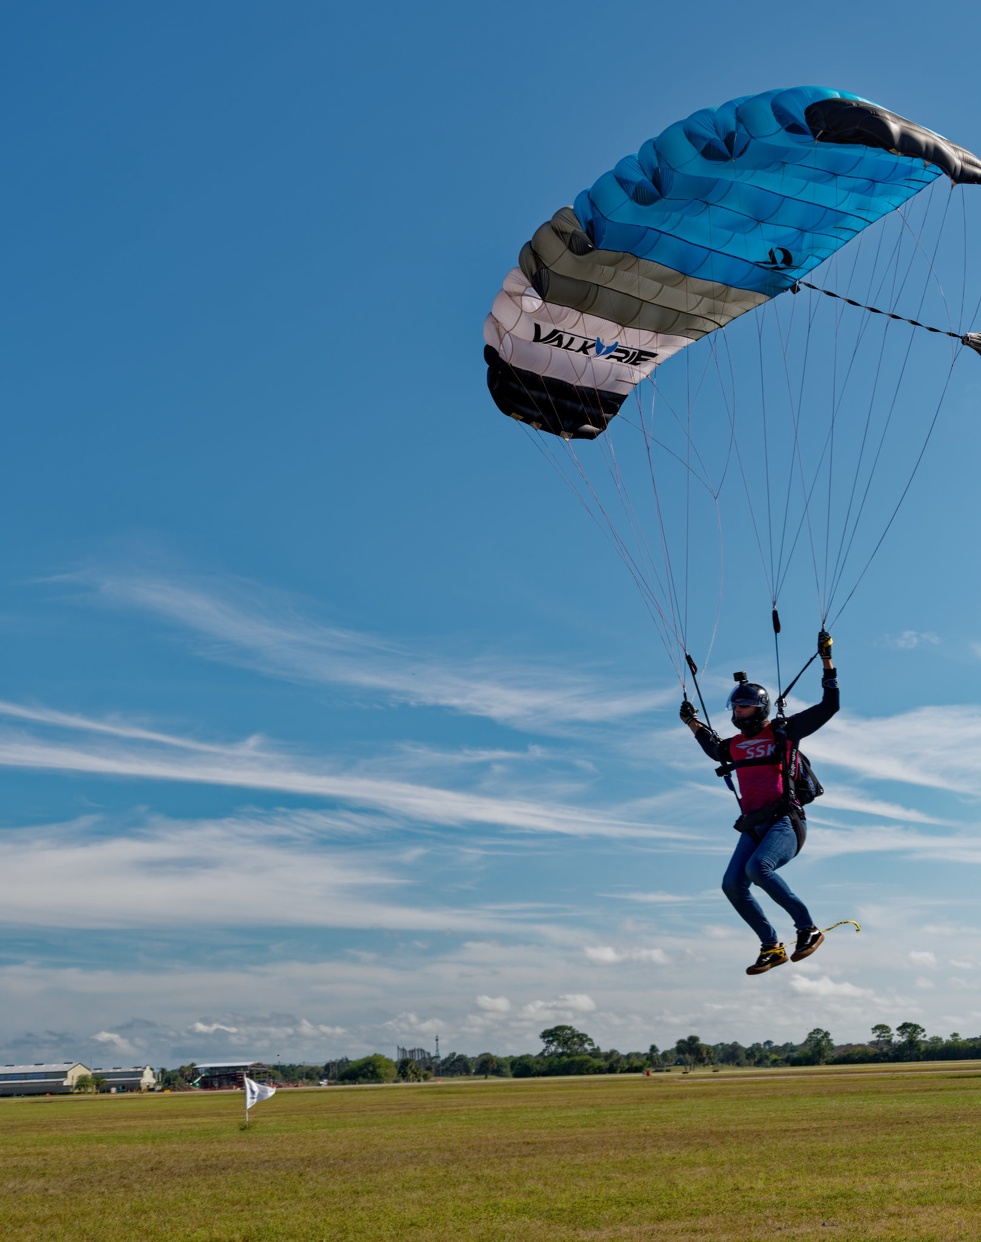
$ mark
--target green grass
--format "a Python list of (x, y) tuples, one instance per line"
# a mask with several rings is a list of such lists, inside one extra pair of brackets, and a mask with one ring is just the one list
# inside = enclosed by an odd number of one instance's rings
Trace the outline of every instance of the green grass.
[(760, 1242), (767, 1239), (929, 1240), (964, 1242), (981, 1236), (981, 1063), (840, 1070), (705, 1072), (668, 1075), (287, 1091), (254, 1108), (252, 1129), (243, 1131), (241, 1094), (0, 1100), (0, 1239), (11, 1240), (254, 1242), (412, 1239), (421, 1242), (564, 1242), (577, 1239)]

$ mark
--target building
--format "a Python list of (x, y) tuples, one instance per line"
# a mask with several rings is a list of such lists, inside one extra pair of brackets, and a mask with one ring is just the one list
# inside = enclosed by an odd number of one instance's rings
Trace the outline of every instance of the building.
[(136, 1092), (152, 1090), (157, 1086), (156, 1074), (151, 1066), (101, 1068), (97, 1067), (89, 1071), (94, 1075), (101, 1075), (106, 1081), (100, 1085), (100, 1091), (127, 1092)]
[(37, 1063), (30, 1065), (19, 1065), (9, 1064), (0, 1066), (0, 1095), (71, 1094), (79, 1077), (93, 1072), (79, 1062), (57, 1063)]
[(263, 1062), (193, 1062), (198, 1073), (192, 1085), (204, 1089), (218, 1089), (243, 1088), (243, 1077), (246, 1075), (256, 1080), (265, 1081), (271, 1076), (268, 1068)]

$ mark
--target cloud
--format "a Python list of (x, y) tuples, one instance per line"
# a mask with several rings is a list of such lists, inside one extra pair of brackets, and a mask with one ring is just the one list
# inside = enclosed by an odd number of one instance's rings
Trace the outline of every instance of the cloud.
[(809, 856), (825, 858), (863, 853), (878, 853), (903, 854), (913, 858), (927, 859), (976, 865), (981, 864), (981, 844), (969, 828), (965, 828), (963, 834), (932, 835), (912, 829), (902, 829), (893, 824), (865, 825), (855, 827), (831, 826), (817, 814), (811, 818), (807, 846)]
[(672, 702), (676, 692), (638, 691), (626, 685), (614, 686), (609, 679), (547, 666), (544, 661), (504, 660), (499, 653), (458, 661), (416, 653), (385, 639), (329, 625), (303, 615), (293, 600), (250, 583), (225, 580), (221, 584), (171, 580), (160, 576), (111, 574), (89, 570), (61, 576), (59, 581), (81, 585), (103, 604), (143, 611), (161, 618), (192, 636), (206, 657), (250, 668), (262, 674), (305, 684), (341, 685), (416, 706), (437, 706), (524, 729), (568, 731), (570, 726), (622, 721)]
[(921, 632), (913, 630), (906, 630), (896, 635), (884, 635), (876, 641), (876, 645), (894, 650), (912, 650), (921, 646), (937, 645), (942, 641), (934, 632)]
[(190, 1033), (197, 1034), (213, 1034), (219, 1031), (229, 1034), (238, 1034), (238, 1028), (219, 1023), (205, 1023), (197, 1021), (190, 1025), (188, 1029)]
[(860, 988), (848, 982), (835, 982), (826, 975), (816, 979), (803, 975), (796, 975), (790, 979), (790, 988), (799, 995), (807, 997), (822, 998), (867, 997), (872, 995), (871, 990)]
[(932, 951), (924, 950), (918, 951), (909, 951), (908, 956), (909, 960), (915, 965), (921, 967), (935, 967), (937, 963), (936, 955)]
[(953, 742), (954, 719), (951, 707), (923, 707), (888, 718), (866, 718), (843, 713), (835, 717), (817, 733), (807, 739), (807, 753), (815, 764), (832, 764), (858, 772), (864, 777), (955, 792), (976, 797), (981, 796), (981, 708), (966, 704), (956, 709), (956, 746)]
[(653, 904), (676, 904), (702, 900), (703, 896), (697, 895), (655, 891), (651, 892), (633, 892), (622, 894), (622, 899), (637, 902)]
[(833, 788), (826, 790), (819, 803), (810, 810), (813, 815), (825, 814), (830, 810), (838, 810), (881, 818), (892, 819), (906, 823), (945, 825), (949, 826), (950, 822), (903, 805), (870, 797), (863, 792), (836, 782)]
[(476, 1003), (480, 1009), (488, 1012), (497, 1013), (508, 1013), (511, 1009), (511, 1004), (507, 997), (502, 996), (498, 997), (494, 997), (485, 995), (478, 995), (476, 998)]
[(5, 877), (10, 892), (0, 908), (0, 923), (17, 926), (119, 928), (174, 926), (266, 926), (347, 927), (453, 931), (465, 933), (507, 931), (539, 914), (540, 908), (503, 911), (397, 901), (393, 890), (407, 888), (410, 879), (401, 868), (415, 860), (410, 851), (404, 864), (397, 850), (389, 851), (383, 866), (372, 851), (342, 850), (330, 838), (331, 816), (254, 812), (224, 819), (178, 822), (154, 816), (136, 828), (127, 824), (122, 834), (114, 834), (92, 817), (45, 829), (9, 830), (4, 834)]
[(572, 1017), (594, 1012), (597, 1007), (593, 999), (587, 994), (575, 993), (577, 994), (563, 994), (552, 1000), (536, 1000), (523, 1005), (521, 1012), (523, 1017), (554, 1021), (564, 1017), (568, 1020)]
[(131, 1041), (118, 1033), (106, 1031), (101, 1031), (90, 1037), (96, 1042), (107, 1047), (116, 1053), (128, 1056), (133, 1056), (137, 1054), (137, 1049)]
[(584, 947), (584, 952), (588, 960), (595, 964), (619, 964), (625, 962), (636, 962), (666, 964), (669, 960), (667, 954), (661, 949), (636, 947), (623, 950), (618, 950), (611, 946)]
[(436, 1036), (445, 1030), (445, 1023), (438, 1018), (420, 1019), (415, 1012), (403, 1012), (396, 1017), (386, 1022), (384, 1028), (403, 1038), (410, 1036)]
[(0, 702), (0, 716), (32, 719), (57, 729), (85, 735), (80, 739), (67, 742), (23, 730), (0, 730), (0, 766), (176, 782), (195, 783), (288, 793), (343, 802), (418, 822), (459, 826), (477, 823), (536, 832), (617, 836), (684, 838), (682, 831), (652, 825), (611, 808), (593, 811), (577, 806), (520, 797), (507, 797), (373, 776), (342, 770), (341, 765), (282, 750), (256, 736), (237, 743), (209, 743), (118, 721), (106, 721)]

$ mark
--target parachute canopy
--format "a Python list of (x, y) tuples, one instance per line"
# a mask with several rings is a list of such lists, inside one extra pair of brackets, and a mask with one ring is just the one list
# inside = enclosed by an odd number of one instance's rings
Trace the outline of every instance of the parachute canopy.
[(569, 440), (600, 436), (634, 387), (658, 365), (686, 346), (788, 289), (859, 233), (945, 173), (954, 183), (981, 183), (981, 159), (940, 136), (854, 95), (825, 88), (804, 86), (743, 97), (677, 122), (606, 174), (538, 229), (507, 276), (484, 326), (489, 389), (497, 406), (511, 417)]

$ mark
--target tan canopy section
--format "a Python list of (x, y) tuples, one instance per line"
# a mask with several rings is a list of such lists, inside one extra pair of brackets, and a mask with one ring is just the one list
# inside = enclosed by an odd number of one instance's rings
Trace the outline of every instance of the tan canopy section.
[(537, 292), (551, 303), (562, 305), (626, 326), (697, 340), (769, 299), (767, 295), (693, 277), (629, 253), (595, 248), (579, 223), (571, 207), (564, 207), (538, 229), (520, 253), (519, 266)]

